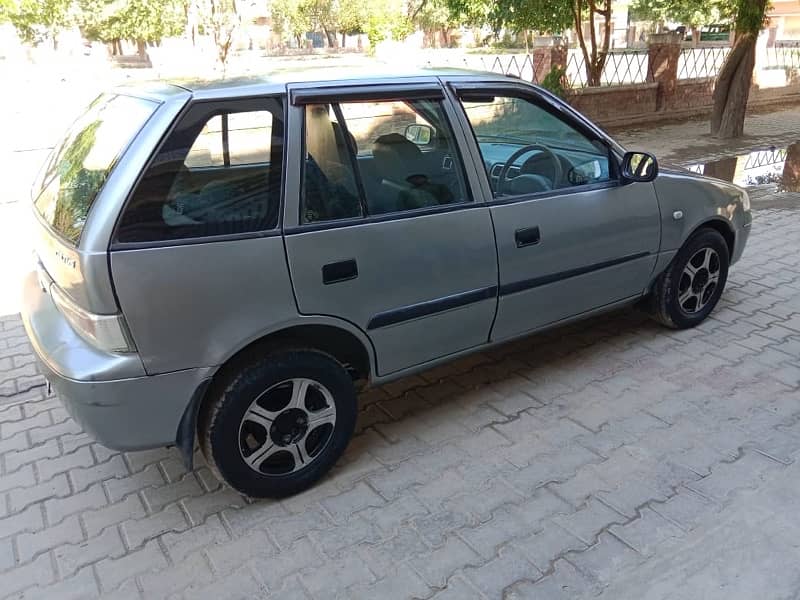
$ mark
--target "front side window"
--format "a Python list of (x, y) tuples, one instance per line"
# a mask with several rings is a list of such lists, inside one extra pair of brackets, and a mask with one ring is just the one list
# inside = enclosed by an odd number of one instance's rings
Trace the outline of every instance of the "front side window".
[(284, 136), (282, 103), (277, 97), (226, 103), (199, 103), (190, 108), (159, 151), (135, 191), (120, 223), (117, 238), (119, 242), (148, 242), (245, 233), (268, 230), (276, 227), (279, 213)]
[(600, 141), (590, 139), (566, 122), (525, 98), (511, 95), (484, 95), (464, 94), (460, 99), (477, 141), (495, 196), (528, 194), (597, 183), (612, 180), (608, 148)]
[(466, 202), (470, 201), (461, 161), (454, 138), (440, 100), (415, 100), (355, 101), (332, 104), (313, 104), (305, 106), (305, 153), (301, 221), (307, 223), (394, 213)]
[(158, 106), (155, 102), (123, 95), (106, 94), (97, 98), (82, 116), (77, 119), (61, 142), (51, 154), (40, 176), (38, 187), (35, 191), (35, 206), (42, 218), (61, 235), (74, 244), (78, 242), (90, 209), (103, 185), (126, 147), (141, 129)]

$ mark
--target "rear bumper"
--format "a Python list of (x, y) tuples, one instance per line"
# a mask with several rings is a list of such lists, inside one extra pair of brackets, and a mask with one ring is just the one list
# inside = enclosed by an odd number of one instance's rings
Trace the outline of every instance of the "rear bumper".
[(25, 279), (22, 316), (25, 328), (38, 359), (42, 371), (69, 413), (87, 433), (109, 448), (121, 450), (136, 450), (174, 444), (181, 419), (195, 391), (203, 381), (211, 376), (211, 368), (191, 369), (156, 375), (145, 375), (139, 355), (104, 353), (92, 347), (73, 331), (40, 284), (36, 273), (32, 273)]

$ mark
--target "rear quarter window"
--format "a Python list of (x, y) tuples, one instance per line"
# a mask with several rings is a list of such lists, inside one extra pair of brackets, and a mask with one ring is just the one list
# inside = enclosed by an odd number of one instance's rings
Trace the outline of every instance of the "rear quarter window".
[(184, 113), (152, 160), (132, 195), (119, 223), (116, 238), (117, 243), (150, 243), (258, 232), (273, 229), (277, 226), (280, 201), (284, 139), (282, 99), (275, 97), (266, 97), (258, 99), (195, 103)]
[(41, 217), (60, 235), (73, 244), (77, 244), (92, 205), (108, 177), (127, 147), (158, 107), (156, 102), (124, 95), (104, 94), (97, 98), (70, 128), (63, 139), (55, 148), (46, 162), (34, 191), (34, 204)]

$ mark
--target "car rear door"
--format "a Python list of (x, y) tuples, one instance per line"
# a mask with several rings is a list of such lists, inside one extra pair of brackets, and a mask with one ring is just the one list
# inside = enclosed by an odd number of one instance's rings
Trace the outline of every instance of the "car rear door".
[[(501, 340), (640, 295), (650, 279), (659, 245), (660, 213), (652, 183), (624, 183), (619, 180), (617, 159), (605, 140), (565, 110), (542, 98), (532, 87), (514, 83), (455, 83), (451, 85), (461, 104), (460, 116), (474, 135), (473, 142), (485, 165), (480, 174), (486, 177), (499, 258), (499, 311), (491, 334), (492, 340)], [(517, 150), (523, 153), (513, 164), (505, 164)], [(500, 179), (504, 167), (508, 167), (501, 190)], [(517, 182), (507, 175), (525, 175)], [(533, 145), (527, 154), (521, 149)]]
[[(378, 375), (385, 375), (486, 343), (496, 309), (497, 283), (496, 249), (489, 210), (472, 192), (478, 184), (475, 174), (464, 169), (460, 148), (464, 142), (463, 130), (451, 125), (455, 117), (438, 81), (427, 78), (396, 84), (320, 87), (315, 84), (289, 86), (289, 128), (291, 133), (284, 219), (284, 235), (291, 277), (300, 313), (328, 315), (349, 321), (366, 332), (376, 351)], [(404, 136), (406, 126), (420, 122), (432, 127), (443, 160), (432, 163), (429, 152), (423, 152)]]

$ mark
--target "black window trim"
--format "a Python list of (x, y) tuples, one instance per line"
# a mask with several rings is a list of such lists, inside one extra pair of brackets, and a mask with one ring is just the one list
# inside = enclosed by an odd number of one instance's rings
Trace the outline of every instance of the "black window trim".
[[(340, 128), (340, 135), (344, 136), (343, 145), (352, 169), (354, 175), (362, 217), (369, 217), (369, 210), (362, 178), (357, 155), (350, 146), (349, 139), (349, 129), (341, 109), (340, 103), (330, 103), (333, 110)], [(303, 173), (305, 168), (305, 135), (303, 140), (303, 152), (301, 156), (301, 160), (303, 164)], [(305, 113), (304, 111), (303, 120), (305, 134)], [(301, 191), (305, 188), (303, 179), (301, 186)], [(302, 202), (302, 191), (301, 193), (301, 204)]]
[(613, 143), (605, 136), (547, 98), (543, 97), (535, 88), (511, 82), (501, 83), (494, 80), (488, 80), (484, 82), (463, 82), (451, 81), (447, 83), (458, 102), (456, 108), (467, 127), (478, 152), (482, 167), (481, 174), (485, 179), (489, 190), (492, 190), (490, 175), (487, 171), (476, 135), (462, 102), (462, 96), (470, 93), (481, 94), (503, 94), (528, 101), (552, 116), (561, 120), (589, 139), (601, 142), (607, 148), (609, 163), (609, 180), (539, 192), (493, 197), (487, 201), (487, 205), (495, 206), (578, 193), (621, 186), (619, 158)]
[[(289, 93), (295, 95), (299, 92), (309, 92), (309, 96), (303, 96), (303, 102), (292, 101), (293, 105), (303, 107), (307, 104), (323, 103), (338, 107), (334, 109), (337, 119), (344, 117), (335, 112), (341, 104), (350, 102), (377, 101), (436, 100), (441, 103), (442, 113), (446, 126), (450, 128), (451, 137), (460, 163), (461, 177), (468, 200), (451, 204), (370, 215), (367, 208), (365, 193), (362, 216), (303, 223), (303, 193), (305, 181), (306, 125), (305, 110), (301, 110), (301, 142), (298, 205), (298, 225), (284, 227), (284, 233), (288, 235), (307, 232), (328, 230), (370, 223), (377, 223), (488, 206), (487, 203), (477, 198), (469, 183), (466, 170), (467, 166), (464, 156), (464, 149), (459, 145), (454, 125), (444, 105), (451, 101), (445, 94), (441, 82), (435, 83), (414, 83), (325, 88), (325, 94), (310, 94), (319, 90), (303, 89), (293, 90)], [(363, 193), (360, 172), (356, 165), (354, 172), (356, 176), (359, 193)], [(365, 95), (363, 89), (376, 90), (374, 95)], [(433, 88), (438, 89), (439, 95), (429, 95)], [(346, 125), (342, 125), (342, 131), (347, 132)], [(321, 98), (333, 98), (325, 102)], [(417, 95), (417, 90), (424, 92)]]
[(433, 99), (439, 100), (444, 99), (445, 95), (441, 85), (438, 81), (383, 84), (338, 85), (326, 87), (304, 88), (298, 88), (290, 90), (290, 104), (297, 106), (303, 106), (309, 104), (331, 104), (337, 102), (342, 102), (345, 97), (350, 101), (377, 101)]
[[(164, 132), (148, 158), (145, 165), (138, 174), (125, 199), (118, 213), (111, 233), (108, 251), (134, 250), (210, 243), (279, 236), (282, 232), (282, 225), (285, 200), (288, 154), (287, 150), (289, 133), (288, 118), (288, 95), (284, 92), (271, 92), (271, 93), (225, 99), (189, 99), (175, 117), (170, 125)], [(119, 242), (118, 235), (120, 224), (136, 190), (166, 142), (189, 111), (196, 106), (206, 104), (238, 104), (261, 101), (275, 99), (281, 103), (283, 134), (279, 202), (276, 222), (271, 228), (247, 232), (209, 236), (198, 236), (175, 239), (135, 242)]]

